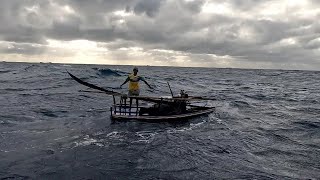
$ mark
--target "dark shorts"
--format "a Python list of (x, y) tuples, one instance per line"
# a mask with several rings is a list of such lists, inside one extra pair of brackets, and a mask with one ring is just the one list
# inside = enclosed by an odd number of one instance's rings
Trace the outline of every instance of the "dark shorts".
[(129, 90), (128, 95), (129, 96), (139, 96), (140, 92), (140, 90)]

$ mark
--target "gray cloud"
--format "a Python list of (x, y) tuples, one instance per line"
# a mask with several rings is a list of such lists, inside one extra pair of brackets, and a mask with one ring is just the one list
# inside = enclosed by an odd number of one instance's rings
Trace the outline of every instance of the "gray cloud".
[(40, 55), (46, 52), (47, 47), (42, 45), (26, 43), (1, 43), (0, 48), (0, 53), (11, 54), (19, 54), (36, 55)]
[[(320, 24), (316, 21), (320, 16), (320, 12), (316, 12), (312, 15), (307, 14), (303, 16), (289, 12), (277, 15), (261, 15), (258, 8), (270, 6), (270, 1), (254, 0), (243, 1), (233, 0), (222, 1), (230, 8), (231, 15), (227, 10), (217, 13), (202, 13), (202, 8), (212, 2), (219, 3), (215, 1), (197, 0), (193, 1), (175, 0), (73, 0), (58, 0), (54, 1), (44, 0), (5, 0), (0, 2), (0, 40), (15, 43), (15, 48), (7, 49), (2, 47), (1, 54), (10, 53), (30, 54), (45, 53), (49, 48), (36, 48), (27, 44), (47, 45), (46, 39), (52, 39), (66, 41), (84, 39), (104, 43), (102, 46), (115, 51), (120, 48), (139, 47), (154, 56), (158, 60), (169, 61), (170, 58), (174, 59), (174, 55), (163, 54), (159, 55), (152, 50), (159, 49), (174, 51), (177, 55), (184, 53), (193, 61), (201, 61), (208, 64), (217, 62), (213, 57), (226, 56), (231, 57), (234, 61), (251, 63), (256, 62), (275, 63), (299, 63), (315, 65), (320, 69), (318, 61), (320, 55), (319, 51), (320, 45)], [(319, 9), (320, 4), (316, 1), (310, 0), (309, 12)], [(299, 7), (293, 7), (298, 13)], [(115, 14), (117, 10), (121, 14)], [(114, 56), (120, 55), (115, 52)]]
[(257, 7), (258, 6), (264, 3), (265, 2), (267, 1), (263, 0), (248, 0), (244, 1), (234, 0), (228, 0), (230, 1), (226, 1), (228, 2), (234, 6), (235, 8), (240, 9), (244, 11), (253, 10), (251, 9), (256, 9)]
[(148, 16), (151, 17), (155, 16), (155, 15), (159, 10), (161, 3), (165, 0), (140, 0), (134, 7), (133, 9), (135, 13), (139, 14), (144, 13)]

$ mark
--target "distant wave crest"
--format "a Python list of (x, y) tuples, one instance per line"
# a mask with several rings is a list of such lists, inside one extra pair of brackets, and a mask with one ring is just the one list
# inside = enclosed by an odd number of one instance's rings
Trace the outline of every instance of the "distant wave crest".
[(127, 73), (121, 71), (109, 69), (107, 68), (99, 69), (101, 68), (92, 68), (97, 71), (98, 75), (103, 76), (121, 76), (125, 74)]

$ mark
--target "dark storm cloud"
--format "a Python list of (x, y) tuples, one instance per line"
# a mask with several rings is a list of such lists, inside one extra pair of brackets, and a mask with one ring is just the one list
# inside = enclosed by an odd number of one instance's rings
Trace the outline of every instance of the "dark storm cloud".
[[(2, 0), (0, 4), (0, 39), (6, 41), (20, 43), (22, 47), (2, 50), (2, 53), (11, 53), (15, 51), (22, 54), (30, 52), (39, 52), (34, 49), (26, 46), (26, 43), (37, 44), (46, 44), (46, 39), (71, 40), (85, 39), (105, 43), (103, 46), (113, 50), (131, 46), (140, 47), (147, 51), (158, 49), (173, 50), (178, 53), (185, 52), (196, 61), (196, 57), (203, 54), (203, 61), (213, 61), (210, 55), (225, 56), (231, 56), (239, 61), (256, 62), (282, 62), (286, 63), (304, 61), (314, 62), (319, 57), (320, 40), (320, 23), (314, 19), (320, 18), (319, 12), (312, 15), (298, 16), (298, 10), (295, 6), (295, 13), (281, 14), (275, 16), (259, 15), (262, 7), (267, 7), (272, 3), (281, 1), (248, 0), (244, 1), (228, 0), (222, 2), (214, 1), (196, 0), (192, 1), (176, 0), (60, 0), (53, 1), (45, 0)], [(222, 12), (216, 13), (203, 13), (201, 9), (211, 3), (221, 3), (231, 10), (220, 10), (218, 5), (212, 5), (217, 8)], [(312, 0), (310, 2), (315, 7), (309, 6), (310, 10), (316, 10), (320, 4)], [(116, 10), (121, 14), (115, 14)], [(307, 13), (313, 12), (306, 10)]]
[(134, 7), (134, 12), (138, 14), (144, 13), (148, 16), (151, 17), (155, 16), (155, 15), (159, 10), (160, 6), (163, 1), (164, 0), (140, 0)]

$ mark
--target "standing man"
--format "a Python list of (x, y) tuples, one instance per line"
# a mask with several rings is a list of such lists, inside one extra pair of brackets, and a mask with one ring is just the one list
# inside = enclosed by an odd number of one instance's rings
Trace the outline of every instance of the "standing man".
[(153, 89), (145, 80), (144, 78), (139, 76), (138, 73), (138, 68), (136, 67), (133, 68), (133, 73), (129, 75), (123, 84), (121, 84), (120, 88), (129, 81), (129, 90), (128, 95), (131, 96), (139, 96), (140, 92), (139, 82), (140, 80), (144, 82), (150, 89)]
[[(133, 68), (133, 73), (128, 76), (124, 83), (120, 85), (120, 88), (129, 81), (129, 87), (128, 96), (139, 96), (140, 92), (139, 82), (140, 80), (144, 82), (150, 89), (153, 89), (145, 80), (144, 78), (139, 76), (138, 73), (138, 68), (136, 67)], [(138, 114), (138, 99), (136, 99), (137, 112)], [(130, 98), (130, 107), (132, 106), (132, 98)], [(131, 114), (131, 110), (132, 109), (130, 108), (129, 113), (130, 114)]]

